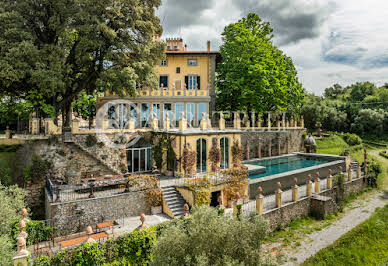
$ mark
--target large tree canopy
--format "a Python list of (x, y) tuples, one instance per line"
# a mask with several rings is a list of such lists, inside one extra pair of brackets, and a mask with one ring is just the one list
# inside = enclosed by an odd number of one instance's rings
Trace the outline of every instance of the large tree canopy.
[(160, 0), (126, 0), (116, 1), (70, 0), (57, 1), (49, 0), (0, 1), (0, 88), (2, 92), (11, 95), (27, 98), (31, 101), (35, 101), (35, 96), (39, 99), (43, 96), (46, 102), (54, 106), (56, 112), (62, 111), (65, 126), (69, 125), (71, 104), (80, 92), (86, 90), (89, 94), (96, 89), (101, 91), (108, 90), (121, 94), (135, 95), (136, 91), (136, 84), (152, 87), (157, 87), (157, 81), (153, 66), (162, 58), (164, 50), (164, 43), (153, 41), (153, 36), (160, 35), (162, 30), (158, 19), (155, 14), (155, 10), (160, 4)]
[(220, 49), (223, 58), (218, 68), (217, 79), (217, 104), (219, 109), (226, 110), (257, 111), (262, 113), (267, 111), (293, 109), (299, 108), (302, 102), (304, 94), (304, 90), (298, 81), (297, 76), (297, 72), (291, 59), (285, 55), (276, 47), (272, 44), (272, 29), (268, 22), (263, 22), (257, 14), (249, 14), (247, 17), (227, 26), (222, 34), (223, 43)]

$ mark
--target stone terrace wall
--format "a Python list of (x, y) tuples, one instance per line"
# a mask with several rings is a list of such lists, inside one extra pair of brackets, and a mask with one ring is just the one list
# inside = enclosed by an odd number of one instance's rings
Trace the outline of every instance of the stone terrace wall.
[[(302, 198), (295, 202), (285, 204), (280, 208), (273, 209), (268, 211), (263, 214), (263, 217), (268, 220), (270, 229), (270, 231), (273, 231), (280, 227), (284, 227), (293, 220), (311, 215), (317, 212), (322, 213), (331, 213), (334, 211), (333, 204), (341, 201), (344, 197), (364, 190), (367, 186), (363, 179), (364, 178), (360, 178), (346, 183), (345, 184), (344, 194), (337, 192), (338, 188), (334, 187), (333, 189), (324, 191), (319, 194), (319, 196), (331, 197), (333, 203), (324, 205), (320, 204), (312, 203), (317, 198), (313, 197), (306, 197)], [(316, 208), (327, 208), (325, 209), (317, 210)]]
[(261, 153), (262, 157), (268, 157), (269, 153), (268, 144), (270, 140), (272, 141), (271, 156), (279, 155), (277, 150), (278, 148), (278, 141), (282, 142), (281, 143), (281, 154), (286, 154), (286, 139), (289, 138), (289, 153), (302, 151), (303, 145), (302, 134), (306, 131), (294, 129), (296, 130), (278, 131), (245, 131), (242, 133), (243, 159), (247, 159), (246, 148), (247, 143), (249, 143), (249, 158), (258, 158), (257, 150), (258, 146), (258, 141), (260, 137), (261, 149)]
[(60, 235), (66, 235), (82, 231), (89, 225), (94, 226), (98, 223), (106, 221), (110, 221), (124, 217), (135, 216), (139, 216), (141, 213), (150, 214), (150, 209), (144, 196), (144, 191), (138, 191), (119, 194), (112, 196), (103, 197), (79, 200), (65, 203), (49, 203), (47, 192), (46, 193), (46, 219), (51, 219), (55, 227), (57, 227)]

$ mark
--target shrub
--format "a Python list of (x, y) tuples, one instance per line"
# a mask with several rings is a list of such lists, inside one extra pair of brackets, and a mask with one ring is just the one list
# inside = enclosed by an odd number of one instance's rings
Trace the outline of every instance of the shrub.
[(188, 189), (195, 192), (195, 205), (209, 205), (211, 202), (211, 189), (213, 185), (209, 179), (205, 176), (204, 177), (200, 179), (196, 179), (192, 182), (190, 182), (190, 180), (186, 181), (186, 186), (187, 184)]
[(192, 150), (189, 145), (185, 145), (183, 152), (182, 159), (182, 164), (185, 174), (193, 175), (196, 171), (196, 167), (195, 167), (197, 163), (197, 155), (196, 151)]
[(103, 244), (93, 243), (92, 244), (86, 243), (74, 249), (62, 251), (51, 257), (43, 256), (40, 257), (35, 260), (34, 265), (38, 266), (59, 265), (123, 265), (147, 265), (151, 259), (150, 254), (151, 248), (156, 240), (156, 233), (155, 226), (141, 230), (136, 230), (128, 234), (121, 236), (114, 240), (109, 240)]
[(238, 141), (239, 140), (234, 140), (233, 144), (231, 148), (232, 157), (232, 161), (233, 165), (237, 167), (238, 166), (241, 164), (242, 156), (243, 152), (241, 147)]
[(377, 162), (372, 160), (368, 165), (367, 181), (369, 186), (373, 187), (377, 187), (377, 181), (378, 177), (382, 172), (382, 166)]
[(213, 142), (212, 148), (210, 149), (209, 154), (209, 159), (211, 163), (211, 170), (212, 172), (216, 172), (216, 169), (218, 164), (221, 160), (221, 152), (217, 145), (217, 142)]
[(150, 189), (146, 191), (145, 196), (146, 199), (149, 206), (152, 207), (161, 206), (162, 204), (162, 194), (163, 194), (160, 188), (156, 188), (154, 189)]
[(242, 196), (243, 196), (248, 185), (248, 169), (245, 167), (241, 167), (237, 168), (233, 168), (228, 170), (225, 170), (222, 172), (225, 177), (226, 175), (226, 187), (225, 189), (227, 193), (229, 201), (230, 200), (236, 200), (237, 193), (239, 193), (241, 197)]
[[(51, 234), (54, 233), (55, 228), (53, 227), (49, 227), (45, 225), (45, 221), (40, 221), (32, 220), (28, 222), (27, 223), (25, 229), (26, 233), (28, 233), (28, 237), (26, 242), (27, 246), (33, 245), (36, 241), (41, 242), (50, 240)], [(19, 220), (15, 220), (12, 227), (12, 232), (16, 245), (16, 238), (20, 231), (18, 226)]]
[(343, 137), (345, 141), (348, 145), (353, 146), (362, 144), (362, 140), (358, 135), (350, 133), (345, 133), (343, 136)]
[(88, 135), (86, 138), (85, 143), (87, 147), (92, 147), (96, 145), (97, 144), (97, 140), (96, 136), (92, 135)]
[(268, 226), (267, 222), (260, 216), (249, 217), (249, 219), (243, 218), (239, 221), (228, 216), (218, 215), (217, 209), (205, 206), (195, 207), (191, 217), (190, 226), (184, 226), (183, 222), (166, 228), (152, 248), (152, 258), (151, 265), (260, 265), (264, 263), (264, 257), (261, 250), (261, 244), (266, 235)]

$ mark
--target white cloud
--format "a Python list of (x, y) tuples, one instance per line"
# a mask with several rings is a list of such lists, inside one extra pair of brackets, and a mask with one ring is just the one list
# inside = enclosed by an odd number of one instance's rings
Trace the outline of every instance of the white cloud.
[(212, 49), (217, 49), (221, 42), (221, 34), (225, 26), (238, 20), (244, 14), (251, 12), (256, 12), (266, 20), (270, 21), (276, 35), (275, 44), (293, 59), (304, 87), (310, 91), (321, 94), (325, 88), (337, 83), (346, 85), (359, 81), (371, 81), (380, 85), (388, 81), (388, 36), (387, 32), (388, 24), (388, 2), (383, 0), (332, 0), (328, 1), (318, 0), (222, 0), (197, 1), (187, 0), (165, 0), (158, 12), (164, 28), (164, 37), (183, 37), (191, 50), (205, 50), (207, 40), (212, 40)]

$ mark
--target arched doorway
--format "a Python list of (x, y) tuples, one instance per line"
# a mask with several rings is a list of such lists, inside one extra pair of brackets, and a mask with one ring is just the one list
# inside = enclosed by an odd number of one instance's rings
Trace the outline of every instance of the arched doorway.
[(206, 172), (207, 168), (207, 148), (206, 144), (207, 144), (205, 139), (199, 138), (201, 139), (198, 139), (196, 144), (197, 160), (197, 172), (200, 173)]
[(148, 172), (152, 170), (152, 161), (153, 163), (152, 154), (152, 148), (151, 144), (147, 143), (144, 138), (140, 138), (136, 143), (131, 146), (127, 148), (127, 156), (128, 172), (133, 173)]

